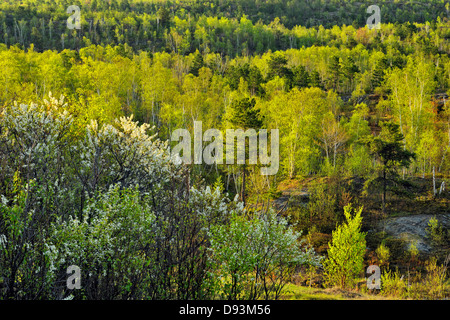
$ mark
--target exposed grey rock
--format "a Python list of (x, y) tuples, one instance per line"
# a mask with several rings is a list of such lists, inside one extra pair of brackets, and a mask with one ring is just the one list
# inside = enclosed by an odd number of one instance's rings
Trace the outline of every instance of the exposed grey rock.
[(408, 244), (408, 246), (415, 242), (418, 250), (425, 253), (429, 253), (432, 249), (431, 244), (426, 231), (430, 218), (435, 217), (442, 223), (445, 228), (450, 228), (450, 214), (428, 215), (430, 214), (417, 214), (419, 215), (414, 215), (398, 217), (391, 217), (379, 222), (378, 227), (389, 235), (399, 239), (405, 240)]

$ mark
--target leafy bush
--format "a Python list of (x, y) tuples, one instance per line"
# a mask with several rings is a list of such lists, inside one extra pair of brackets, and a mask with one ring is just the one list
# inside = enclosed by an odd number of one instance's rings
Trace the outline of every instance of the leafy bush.
[[(183, 166), (172, 163), (167, 146), (147, 133), (151, 128), (147, 125), (139, 125), (130, 118), (120, 118), (112, 125), (99, 126), (93, 122), (82, 130), (75, 129), (62, 100), (53, 99), (42, 106), (15, 105), (4, 109), (0, 118), (1, 189), (0, 220), (0, 281), (4, 288), (0, 290), (0, 298), (29, 299), (60, 299), (70, 297), (80, 299), (181, 299), (206, 298), (216, 296), (209, 254), (209, 228), (226, 222), (232, 210), (242, 210), (242, 205), (228, 199), (217, 187), (214, 191), (201, 185), (190, 186), (189, 171)], [(77, 265), (81, 271), (82, 290), (70, 292), (65, 289), (66, 271), (70, 265)]]
[(407, 284), (403, 277), (398, 272), (393, 272), (390, 270), (388, 270), (381, 273), (381, 293), (385, 295), (401, 298), (405, 296), (407, 288)]
[(231, 216), (229, 225), (220, 225), (212, 227), (210, 232), (212, 259), (216, 266), (217, 275), (220, 279), (219, 290), (221, 298), (234, 299), (257, 299), (263, 297), (267, 299), (275, 299), (279, 297), (282, 290), (298, 267), (302, 265), (319, 265), (320, 259), (311, 248), (301, 249), (303, 243), (300, 239), (300, 233), (296, 232), (289, 226), (284, 218), (277, 217), (274, 211), (270, 210), (266, 213), (259, 212), (250, 217), (234, 212)]
[(387, 266), (389, 265), (390, 251), (388, 247), (382, 242), (378, 247), (376, 250), (377, 257), (379, 261), (380, 267), (385, 265)]
[(328, 256), (324, 263), (325, 274), (324, 275), (327, 286), (339, 286), (344, 288), (352, 285), (356, 277), (363, 271), (364, 261), (364, 256), (366, 248), (365, 233), (360, 231), (362, 219), (361, 215), (362, 211), (362, 207), (356, 211), (354, 216), (352, 216), (352, 208), (350, 204), (343, 208), (346, 220), (343, 224), (339, 225), (332, 234), (332, 241), (329, 245)]
[(444, 298), (445, 294), (445, 288), (444, 288), (447, 277), (447, 265), (445, 264), (438, 266), (436, 257), (431, 257), (426, 263), (426, 268), (427, 274), (425, 280), (425, 286), (428, 291), (428, 296), (433, 299), (440, 299)]
[[(65, 221), (59, 218), (52, 226), (51, 243), (55, 248), (59, 248), (58, 259), (62, 274), (68, 265), (77, 265), (81, 270), (82, 280), (82, 290), (71, 292), (78, 298), (86, 297), (90, 299), (115, 299), (142, 298), (145, 280), (151, 271), (153, 262), (151, 253), (148, 249), (155, 243), (155, 217), (146, 198), (142, 199), (137, 189), (121, 189), (119, 185), (111, 186), (109, 191), (90, 200), (83, 213), (82, 220), (72, 217)], [(61, 297), (67, 295), (61, 292)], [(60, 290), (65, 291), (63, 285)]]
[(431, 240), (433, 244), (438, 245), (444, 244), (445, 242), (446, 234), (446, 230), (436, 217), (433, 217), (429, 219), (427, 231), (428, 235)]
[(32, 199), (30, 193), (40, 193), (40, 188), (33, 179), (27, 185), (21, 185), (19, 179), (15, 176), (15, 195), (11, 201), (2, 195), (0, 205), (0, 279), (3, 283), (4, 288), (0, 290), (0, 299), (45, 299), (51, 297), (53, 284), (56, 279), (54, 273), (55, 247), (46, 242), (47, 232), (45, 228), (46, 217), (41, 215), (30, 206)]

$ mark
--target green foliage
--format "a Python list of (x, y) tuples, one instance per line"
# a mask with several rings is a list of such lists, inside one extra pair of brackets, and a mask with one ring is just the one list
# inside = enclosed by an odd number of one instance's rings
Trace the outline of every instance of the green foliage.
[(400, 130), (399, 125), (391, 122), (385, 122), (381, 124), (382, 131), (379, 136), (371, 138), (367, 143), (370, 149), (371, 154), (376, 155), (378, 160), (381, 164), (384, 171), (388, 171), (403, 167), (407, 167), (414, 157), (414, 153), (404, 149), (402, 144), (404, 137)]
[[(372, 48), (372, 41), (377, 37), (362, 30), (336, 28), (315, 30), (298, 27), (289, 31), (303, 38), (322, 39), (320, 44), (265, 53), (260, 56), (234, 57), (211, 49), (186, 51), (184, 55), (177, 52), (136, 52), (133, 44), (121, 43), (108, 45), (88, 44), (78, 50), (46, 51), (22, 50), (17, 47), (1, 47), (0, 52), (3, 75), (0, 79), (0, 103), (43, 101), (51, 90), (56, 97), (64, 93), (67, 109), (76, 125), (75, 130), (80, 130), (93, 119), (100, 124), (113, 122), (116, 117), (134, 115), (136, 120), (154, 125), (161, 139), (167, 139), (175, 128), (183, 127), (192, 128), (194, 121), (203, 121), (205, 127), (223, 127), (228, 116), (228, 109), (238, 101), (255, 98), (254, 107), (261, 110), (265, 127), (278, 128), (281, 133), (281, 173), (290, 177), (309, 175), (335, 168), (337, 164), (343, 164), (348, 175), (370, 176), (374, 172), (373, 156), (359, 142), (375, 129), (374, 106), (368, 97), (378, 88), (388, 98), (380, 101), (379, 107), (384, 106), (382, 117), (391, 117), (404, 135), (403, 147), (418, 155), (405, 170), (416, 170), (420, 167), (424, 174), (435, 168), (443, 172), (449, 168), (448, 137), (444, 129), (447, 121), (444, 107), (433, 112), (428, 100), (439, 82), (445, 92), (448, 85), (449, 59), (444, 55), (439, 56), (439, 67), (435, 67), (430, 57), (420, 53), (420, 46), (400, 41), (401, 49), (393, 49), (386, 53)], [(341, 48), (341, 34), (345, 31), (347, 37), (355, 38), (359, 45), (349, 48)], [(229, 20), (204, 19), (202, 23), (215, 28), (223, 27)], [(189, 21), (178, 18), (171, 22), (177, 25), (174, 29), (178, 35)], [(395, 26), (387, 24), (379, 31), (387, 39), (391, 36)], [(250, 21), (242, 18), (238, 23), (250, 27)], [(420, 28), (414, 31), (417, 38), (424, 36)], [(382, 69), (383, 77), (376, 80), (376, 73)], [(349, 93), (356, 93), (351, 100), (346, 100)], [(397, 59), (405, 60), (404, 64), (397, 65)], [(377, 87), (372, 86), (372, 80), (381, 84)], [(170, 42), (178, 43), (174, 34)], [(436, 74), (436, 80), (429, 74)], [(307, 86), (315, 88), (308, 91)]]
[[(0, 298), (30, 299), (93, 298), (123, 299), (276, 298), (296, 266), (294, 255), (307, 254), (296, 246), (300, 236), (270, 215), (259, 213), (251, 221), (242, 214), (242, 204), (229, 200), (227, 195), (241, 192), (241, 198), (280, 197), (277, 184), (283, 178), (306, 180), (326, 174), (327, 182), (310, 189), (311, 200), (296, 218), (302, 230), (330, 232), (341, 219), (340, 206), (348, 201), (341, 185), (350, 176), (355, 181), (366, 181), (366, 191), (381, 190), (384, 210), (387, 190), (402, 197), (405, 184), (398, 171), (407, 179), (420, 172), (424, 176), (434, 170), (445, 178), (450, 168), (449, 106), (440, 94), (450, 90), (450, 46), (445, 4), (383, 2), (383, 22), (379, 31), (365, 28), (366, 4), (335, 0), (324, 3), (280, 0), (163, 1), (139, 0), (109, 1), (79, 1), (5, 0), (0, 3), (0, 195)], [(194, 121), (202, 121), (204, 128), (278, 129), (280, 133), (280, 171), (275, 177), (257, 177), (253, 166), (204, 165), (191, 168), (171, 163), (166, 141), (175, 128), (192, 129)], [(67, 264), (76, 261), (82, 268), (84, 290), (70, 293), (63, 286)], [(82, 8), (81, 30), (67, 30), (67, 6), (75, 4)], [(343, 257), (329, 249), (343, 263), (328, 273), (330, 283), (348, 286), (352, 281), (330, 276), (347, 269), (350, 278), (356, 277), (356, 269), (346, 268)], [(436, 245), (447, 242), (444, 228), (431, 219), (428, 233)], [(246, 256), (233, 257), (224, 245), (229, 236)], [(378, 259), (387, 265), (389, 255), (386, 246), (377, 248)], [(335, 238), (345, 238), (346, 221)], [(211, 191), (204, 181), (215, 182)], [(238, 229), (249, 237), (239, 237)], [(419, 254), (416, 247), (412, 259)]]
[(446, 243), (447, 234), (448, 232), (435, 216), (429, 219), (428, 223), (428, 227), (426, 230), (430, 239), (431, 239), (432, 243), (436, 245), (441, 245)]
[(300, 88), (308, 87), (310, 83), (310, 77), (308, 71), (306, 70), (304, 66), (301, 65), (294, 68), (293, 69), (293, 86)]
[(341, 74), (342, 74), (340, 61), (338, 56), (334, 56), (330, 58), (330, 61), (328, 67), (328, 72), (329, 76), (328, 80), (330, 84), (330, 88), (331, 88), (336, 91), (338, 88), (341, 82)]
[(352, 215), (353, 208), (348, 204), (344, 209), (346, 222), (338, 226), (332, 234), (332, 241), (329, 245), (328, 256), (324, 262), (325, 278), (328, 286), (351, 287), (354, 283), (355, 279), (360, 275), (363, 270), (364, 264), (364, 257), (366, 248), (365, 233), (360, 231), (362, 218), (361, 215), (362, 211), (362, 207), (355, 211), (354, 215)]
[(320, 260), (312, 248), (303, 248), (303, 241), (300, 241), (300, 233), (294, 232), (285, 219), (277, 217), (273, 209), (266, 212), (257, 212), (250, 217), (233, 213), (228, 224), (211, 228), (211, 241), (212, 259), (218, 268), (216, 276), (220, 278), (219, 289), (221, 297), (229, 299), (277, 299), (285, 286), (299, 266), (306, 265), (318, 265)]
[(269, 198), (274, 200), (277, 199), (282, 196), (282, 191), (277, 190), (277, 188), (273, 186), (271, 186), (268, 191), (268, 194)]
[(292, 72), (286, 65), (288, 61), (284, 56), (279, 53), (276, 53), (270, 57), (270, 59), (268, 62), (268, 69), (267, 80), (271, 80), (276, 76), (287, 79), (288, 83), (291, 83), (293, 75)]
[(253, 98), (244, 98), (233, 103), (230, 117), (229, 122), (234, 126), (245, 130), (251, 128), (256, 130), (261, 128), (262, 124), (261, 117), (259, 111), (255, 107), (257, 101)]
[(384, 295), (402, 298), (405, 297), (407, 289), (407, 284), (403, 276), (401, 276), (397, 270), (396, 272), (389, 270), (382, 272), (381, 277), (381, 293)]
[[(0, 212), (1, 268), (0, 278), (5, 285), (0, 291), (0, 298), (27, 299), (60, 299), (70, 297), (81, 299), (207, 298), (215, 295), (210, 264), (208, 258), (208, 231), (210, 226), (226, 222), (230, 210), (242, 210), (242, 206), (228, 201), (219, 188), (213, 192), (207, 187), (189, 187), (186, 170), (170, 162), (167, 146), (147, 134), (150, 125), (139, 125), (130, 118), (120, 118), (113, 124), (100, 126), (94, 121), (85, 128), (84, 135), (75, 139), (75, 131), (70, 131), (72, 123), (59, 102), (53, 99), (45, 106), (16, 105), (3, 111), (1, 119), (3, 172)], [(82, 272), (83, 291), (70, 292), (65, 288), (66, 268), (73, 264), (78, 265)], [(17, 147), (15, 158), (4, 154)]]
[(378, 87), (383, 84), (384, 79), (385, 71), (387, 68), (387, 62), (386, 58), (382, 58), (376, 63), (375, 67), (372, 72), (372, 75), (371, 84), (374, 89)]
[(425, 280), (425, 287), (428, 298), (429, 297), (432, 299), (443, 299), (445, 296), (445, 285), (448, 278), (447, 273), (447, 267), (450, 257), (450, 256), (447, 256), (446, 261), (443, 265), (438, 265), (436, 257), (431, 257), (426, 263), (426, 270), (427, 274)]
[(448, 293), (448, 287), (446, 284), (448, 277), (447, 272), (449, 257), (447, 257), (443, 264), (439, 265), (435, 257), (432, 257), (425, 262), (425, 274), (419, 274), (415, 276), (415, 281), (411, 283), (408, 277), (399, 273), (398, 269), (395, 271), (387, 270), (381, 273), (381, 293), (391, 298), (404, 299), (404, 298), (415, 299), (443, 299)]
[(336, 194), (334, 194), (331, 186), (324, 184), (316, 184), (309, 189), (310, 195), (307, 206), (302, 213), (303, 219), (299, 223), (300, 225), (309, 227), (307, 229), (317, 229), (321, 232), (329, 232), (334, 229), (338, 221), (336, 212), (337, 206), (337, 201)]
[[(77, 265), (82, 271), (82, 290), (75, 290), (69, 293), (76, 298), (86, 297), (90, 299), (125, 299), (145, 297), (146, 278), (151, 277), (151, 272), (154, 265), (153, 257), (147, 248), (154, 246), (155, 240), (155, 214), (152, 212), (149, 199), (141, 199), (138, 189), (121, 189), (119, 184), (97, 197), (89, 200), (81, 218), (70, 218), (66, 221), (59, 219), (53, 224), (51, 233), (52, 245), (58, 249), (58, 262), (61, 267), (72, 265)], [(67, 290), (62, 289), (64, 297), (68, 294)]]
[(417, 242), (415, 241), (411, 243), (410, 244), (408, 247), (407, 253), (411, 262), (415, 261), (418, 256), (419, 252), (419, 251), (417, 247)]
[[(336, 25), (355, 29), (364, 27), (368, 16), (366, 13), (367, 3), (357, 3), (341, 0), (333, 0), (324, 4), (317, 0), (308, 3), (272, 0), (261, 2), (255, 0), (219, 1), (215, 0), (201, 1), (158, 1), (146, 0), (108, 1), (73, 1), (61, 0), (50, 2), (39, 0), (26, 0), (19, 2), (12, 0), (4, 0), (0, 6), (0, 11), (6, 13), (0, 16), (0, 40), (7, 45), (18, 44), (27, 49), (32, 42), (38, 50), (76, 48), (87, 42), (98, 44), (115, 45), (127, 43), (135, 47), (136, 51), (150, 48), (156, 51), (168, 50), (193, 52), (197, 49), (211, 49), (229, 55), (241, 54), (242, 52), (261, 53), (270, 49), (275, 50), (314, 44), (321, 45), (324, 40), (322, 32), (303, 32), (307, 28), (331, 28)], [(418, 29), (412, 22), (423, 23), (446, 18), (445, 3), (434, 0), (430, 3), (395, 3), (382, 0), (383, 12), (383, 24), (396, 23), (392, 27), (394, 36), (403, 42), (413, 38)], [(82, 11), (81, 29), (74, 32), (68, 32), (65, 21), (69, 16), (66, 12), (67, 6), (76, 4)], [(342, 42), (345, 47), (351, 47), (355, 45), (354, 37), (347, 38), (347, 31), (332, 40)], [(424, 39), (422, 44), (426, 45), (426, 52), (433, 53), (437, 51), (431, 42)], [(384, 43), (374, 41), (373, 46), (380, 49), (384, 47)], [(339, 19), (329, 19), (334, 15)]]
[(194, 76), (198, 76), (199, 75), (199, 71), (203, 66), (204, 68), (204, 63), (202, 55), (197, 51), (194, 56), (190, 70), (190, 74), (191, 72)]
[(379, 265), (380, 267), (389, 265), (389, 261), (391, 254), (390, 256), (390, 251), (388, 247), (383, 243), (381, 243), (377, 248), (375, 252), (376, 252), (378, 260), (379, 260)]
[(404, 148), (403, 142), (404, 136), (400, 131), (400, 127), (398, 124), (390, 122), (384, 122), (381, 126), (382, 129), (380, 134), (376, 137), (368, 136), (365, 141), (370, 153), (375, 156), (380, 165), (380, 174), (373, 180), (367, 180), (366, 185), (368, 184), (381, 181), (382, 189), (382, 210), (384, 214), (385, 212), (387, 186), (389, 182), (398, 182), (398, 175), (397, 170), (400, 168), (407, 168), (415, 157), (415, 153)]

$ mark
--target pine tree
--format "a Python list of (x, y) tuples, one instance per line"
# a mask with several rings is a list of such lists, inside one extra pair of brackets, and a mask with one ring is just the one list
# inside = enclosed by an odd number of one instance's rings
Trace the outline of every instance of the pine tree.
[(320, 78), (320, 74), (315, 70), (311, 72), (309, 82), (309, 86), (312, 87), (316, 87), (322, 89), (323, 89), (323, 85), (321, 80)]
[(374, 69), (372, 73), (371, 84), (373, 89), (380, 86), (384, 80), (384, 73), (387, 67), (387, 61), (385, 58), (381, 58), (376, 64)]
[(267, 80), (271, 80), (272, 79), (276, 76), (287, 79), (287, 83), (292, 84), (293, 74), (292, 70), (287, 67), (287, 58), (280, 54), (273, 54), (268, 62), (268, 64), (269, 70), (267, 76)]
[(163, 26), (167, 25), (170, 21), (170, 11), (164, 6), (163, 6), (158, 9), (157, 14), (159, 21), (159, 23)]
[(397, 182), (398, 174), (397, 169), (408, 167), (413, 159), (416, 157), (415, 153), (405, 149), (403, 145), (404, 136), (400, 133), (399, 125), (391, 122), (383, 122), (381, 124), (382, 132), (376, 137), (370, 136), (365, 139), (365, 142), (369, 149), (370, 154), (375, 157), (380, 165), (380, 174), (373, 182), (381, 181), (382, 187), (382, 212), (385, 213), (386, 201), (387, 186), (389, 182)]
[(202, 56), (197, 49), (189, 72), (196, 76), (200, 75), (198, 73), (201, 68), (204, 67), (204, 61)]
[(230, 121), (233, 125), (244, 130), (251, 128), (258, 129), (262, 126), (262, 119), (259, 110), (255, 108), (256, 102), (255, 98), (243, 98), (243, 99), (235, 101), (232, 106), (232, 111)]
[(356, 65), (352, 57), (348, 55), (343, 61), (341, 65), (342, 75), (347, 81), (346, 92), (351, 91), (353, 84), (355, 73), (359, 72), (359, 68)]
[(304, 66), (301, 65), (296, 67), (293, 70), (293, 85), (298, 87), (299, 88), (309, 87), (308, 86), (310, 82), (309, 75)]
[(262, 95), (264, 92), (264, 90), (260, 83), (263, 83), (263, 77), (259, 69), (255, 66), (250, 66), (248, 72), (248, 82), (250, 93), (253, 95)]
[[(232, 106), (231, 115), (229, 119), (230, 123), (237, 128), (241, 129), (245, 131), (248, 129), (258, 129), (262, 127), (263, 123), (259, 110), (255, 108), (256, 100), (253, 98), (243, 98), (243, 99), (235, 101)], [(245, 206), (245, 194), (246, 182), (247, 166), (245, 161), (242, 167), (243, 184), (240, 197)], [(248, 145), (244, 148), (248, 151)]]
[(335, 56), (331, 57), (330, 62), (328, 66), (328, 72), (329, 76), (328, 77), (329, 85), (332, 89), (336, 91), (338, 90), (341, 79), (342, 72), (339, 57)]

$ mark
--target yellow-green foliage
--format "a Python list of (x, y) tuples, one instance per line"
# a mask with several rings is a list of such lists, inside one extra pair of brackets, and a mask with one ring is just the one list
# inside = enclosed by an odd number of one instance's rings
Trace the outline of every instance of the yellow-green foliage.
[(381, 274), (381, 293), (384, 295), (396, 297), (401, 298), (405, 295), (407, 288), (407, 284), (403, 276), (400, 275), (398, 271), (394, 272), (389, 269)]
[(325, 279), (328, 286), (339, 286), (345, 288), (353, 285), (357, 276), (363, 271), (364, 261), (364, 256), (366, 248), (365, 233), (360, 231), (362, 219), (361, 215), (362, 211), (362, 207), (355, 211), (354, 215), (352, 215), (353, 208), (348, 204), (344, 209), (346, 221), (335, 230), (332, 235), (332, 241), (329, 245), (328, 256), (324, 263), (325, 275)]
[(388, 247), (383, 243), (382, 242), (376, 250), (376, 252), (380, 265), (380, 266), (387, 265), (389, 264), (390, 252)]

